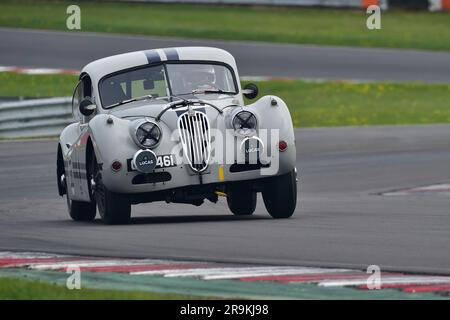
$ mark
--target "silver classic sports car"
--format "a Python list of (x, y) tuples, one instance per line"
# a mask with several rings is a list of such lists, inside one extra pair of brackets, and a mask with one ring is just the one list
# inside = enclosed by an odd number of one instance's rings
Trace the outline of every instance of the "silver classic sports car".
[(57, 151), (57, 182), (59, 194), (66, 197), (70, 216), (75, 220), (94, 220), (97, 209), (105, 224), (127, 223), (130, 219), (132, 204), (160, 201), (200, 205), (206, 200), (216, 203), (219, 197), (225, 197), (231, 212), (236, 215), (251, 215), (255, 210), (257, 198), (256, 193), (261, 192), (267, 210), (273, 218), (289, 218), (296, 208), (297, 191), (295, 138), (290, 114), (286, 105), (279, 97), (263, 96), (252, 104), (244, 105), (244, 98), (255, 99), (259, 90), (253, 83), (241, 88), (236, 63), (232, 55), (222, 49), (205, 47), (179, 47), (133, 52), (109, 57), (94, 61), (83, 68), (73, 95), (72, 106), (76, 122), (67, 126), (61, 133)]

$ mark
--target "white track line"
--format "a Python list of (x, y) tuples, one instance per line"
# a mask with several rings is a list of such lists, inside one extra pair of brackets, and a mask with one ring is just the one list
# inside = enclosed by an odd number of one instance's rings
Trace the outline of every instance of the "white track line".
[[(423, 284), (450, 283), (450, 277), (444, 277), (422, 276), (404, 276), (400, 277), (382, 277), (381, 281), (381, 285), (392, 284)], [(367, 284), (367, 279), (365, 280), (328, 280), (320, 282), (318, 285), (324, 287), (350, 286), (359, 286)]]
[(444, 190), (446, 191), (450, 191), (450, 184), (440, 184), (436, 185), (432, 185), (423, 187), (420, 187), (412, 189), (412, 190), (417, 191), (440, 191)]
[(234, 279), (250, 277), (275, 276), (290, 275), (300, 275), (317, 274), (340, 273), (345, 273), (350, 270), (343, 270), (337, 269), (329, 271), (324, 269), (306, 270), (293, 269), (291, 270), (279, 270), (263, 272), (251, 272), (233, 273), (231, 272), (227, 274), (210, 275), (201, 277), (204, 280), (217, 280)]
[(196, 268), (180, 270), (161, 270), (147, 271), (133, 272), (130, 274), (143, 275), (145, 274), (149, 275), (153, 275), (162, 274), (166, 277), (177, 277), (200, 276), (205, 276), (210, 275), (227, 273), (234, 272), (246, 272), (250, 271), (257, 272), (255, 271), (273, 270), (277, 267), (246, 267), (242, 268), (236, 267), (220, 267), (216, 268)]
[(15, 67), (5, 66), (0, 66), (0, 72), (10, 72), (16, 70), (16, 68)]
[(11, 72), (23, 74), (77, 74), (80, 72), (76, 70), (67, 69), (55, 68), (37, 68), (27, 67), (7, 66), (0, 66), (0, 72)]
[(28, 252), (0, 252), (0, 259), (29, 259), (50, 258), (73, 258), (74, 256), (65, 255), (51, 254), (44, 253)]
[[(150, 264), (154, 265), (163, 264), (174, 264), (174, 261), (156, 260), (78, 260), (76, 261), (69, 261), (53, 263), (32, 263), (28, 264), (30, 269), (39, 270), (56, 270), (74, 266), (81, 267), (101, 267), (122, 266), (145, 265)], [(188, 262), (180, 262), (180, 264), (186, 263)]]
[(38, 68), (34, 69), (30, 68), (25, 68), (20, 71), (20, 73), (27, 74), (56, 74), (63, 73), (64, 71), (60, 69), (54, 69)]
[(345, 269), (325, 269), (311, 268), (289, 267), (245, 267), (241, 268), (237, 267), (222, 267), (220, 268), (196, 268), (180, 270), (157, 270), (133, 272), (129, 274), (136, 275), (162, 275), (166, 277), (200, 277), (204, 279), (227, 279), (245, 277), (269, 275), (300, 274), (324, 273), (343, 272), (350, 271)]
[(439, 184), (435, 185), (432, 185), (420, 187), (405, 189), (383, 193), (383, 195), (388, 196), (394, 196), (398, 195), (402, 196), (406, 195), (410, 195), (426, 193), (426, 194), (431, 193), (446, 194), (450, 194), (450, 184)]

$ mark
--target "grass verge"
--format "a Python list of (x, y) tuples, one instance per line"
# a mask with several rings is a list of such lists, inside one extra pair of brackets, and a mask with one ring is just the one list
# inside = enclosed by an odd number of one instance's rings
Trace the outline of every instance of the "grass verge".
[[(337, 45), (369, 47), (411, 48), (450, 51), (450, 42), (442, 39), (450, 39), (450, 14), (443, 12), (389, 10), (382, 14), (382, 29), (369, 31), (366, 27), (367, 16), (364, 10), (317, 9), (309, 8), (281, 7), (260, 7), (218, 6), (178, 4), (106, 3), (78, 2), (81, 9), (81, 23), (82, 31), (108, 32), (117, 33), (215, 39), (264, 41), (284, 43)], [(2, 1), (1, 5), (0, 26), (47, 29), (66, 30), (66, 8), (72, 2), (52, 1)]]
[[(450, 123), (450, 84), (396, 83), (382, 83), (378, 82), (362, 83), (355, 83), (339, 81), (315, 82), (309, 82), (298, 80), (273, 80), (258, 82), (261, 95), (275, 95), (281, 97), (289, 107), (295, 127), (304, 127), (381, 125)], [(0, 97), (7, 96), (46, 97), (53, 96), (70, 96), (76, 83), (76, 75), (30, 75), (0, 72)]]
[(0, 72), (0, 97), (36, 97), (71, 96), (77, 83), (77, 75), (52, 74), (44, 75), (29, 75), (10, 72)]
[(19, 279), (11, 278), (0, 278), (0, 300), (69, 300), (97, 300), (101, 299), (110, 300), (168, 300), (193, 299), (195, 297), (172, 294), (165, 294), (131, 291), (102, 290), (94, 289), (69, 290), (62, 286), (43, 282)]
[(450, 123), (450, 84), (393, 83), (372, 82), (368, 83), (358, 83), (331, 81), (319, 83), (300, 81), (266, 81), (258, 83), (261, 93), (280, 96), (286, 102), (289, 107), (293, 121), (295, 127), (355, 126), (368, 125), (394, 125), (417, 124)]

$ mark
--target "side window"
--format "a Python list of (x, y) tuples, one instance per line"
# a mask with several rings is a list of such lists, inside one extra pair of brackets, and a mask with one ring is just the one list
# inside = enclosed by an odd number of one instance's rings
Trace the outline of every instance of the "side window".
[(74, 91), (72, 98), (72, 112), (73, 116), (76, 121), (80, 121), (81, 119), (81, 115), (79, 111), (79, 104), (81, 101), (83, 97), (83, 88), (82, 81), (79, 81)]
[(87, 97), (93, 98), (92, 97), (92, 83), (90, 77), (86, 74), (81, 77), (81, 79), (78, 83), (73, 95), (72, 100), (72, 113), (75, 119), (75, 120), (79, 121), (83, 123), (87, 121), (88, 121), (79, 111), (79, 105), (82, 100)]
[(90, 77), (86, 75), (82, 80), (83, 86), (83, 98), (87, 97), (91, 97), (92, 99), (92, 83)]

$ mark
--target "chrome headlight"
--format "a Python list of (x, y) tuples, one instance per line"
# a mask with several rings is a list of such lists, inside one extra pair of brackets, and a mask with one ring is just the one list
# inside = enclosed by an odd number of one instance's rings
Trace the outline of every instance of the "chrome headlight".
[(140, 146), (144, 148), (154, 148), (159, 144), (161, 140), (162, 132), (160, 128), (156, 123), (152, 122), (146, 120), (146, 121), (138, 123), (135, 132), (134, 141)]
[(257, 121), (256, 117), (252, 112), (246, 111), (240, 111), (233, 117), (232, 121), (232, 125), (235, 131), (239, 134), (245, 136), (254, 135), (256, 132), (257, 125)]

